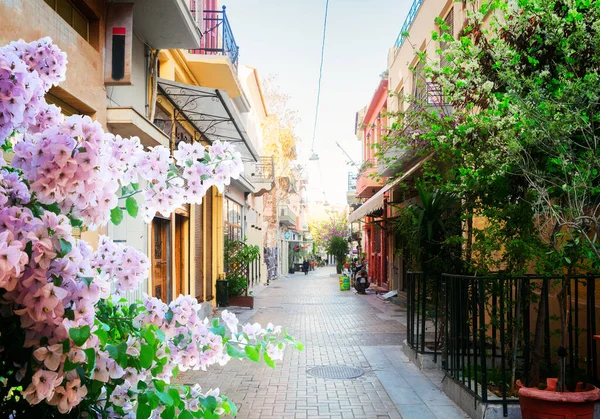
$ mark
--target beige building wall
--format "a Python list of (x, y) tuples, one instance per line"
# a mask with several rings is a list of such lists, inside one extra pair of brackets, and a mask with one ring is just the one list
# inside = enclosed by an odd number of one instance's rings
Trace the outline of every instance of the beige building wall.
[(3, 18), (0, 27), (0, 44), (4, 45), (12, 41), (23, 39), (28, 42), (47, 36), (51, 37), (56, 44), (68, 55), (68, 60), (66, 80), (57, 88), (52, 89), (51, 93), (81, 113), (89, 115), (96, 119), (105, 126), (106, 118), (106, 94), (103, 75), (104, 26), (105, 0), (81, 0), (82, 6), (81, 11), (85, 13), (90, 22), (90, 42), (86, 41), (64, 20), (42, 0), (0, 0), (0, 14)]

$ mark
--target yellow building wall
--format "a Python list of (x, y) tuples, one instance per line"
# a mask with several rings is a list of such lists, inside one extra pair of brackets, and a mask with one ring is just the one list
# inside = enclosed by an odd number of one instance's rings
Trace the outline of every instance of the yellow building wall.
[[(213, 229), (209, 232), (205, 227), (202, 233), (203, 243), (207, 242), (207, 234), (211, 234), (212, 252), (207, 252), (205, 248), (201, 255), (196, 253), (195, 238), (196, 228), (195, 224), (196, 208), (191, 206), (186, 230), (185, 249), (184, 285), (181, 289), (194, 296), (202, 294), (206, 298), (210, 296), (216, 296), (216, 281), (224, 273), (223, 214), (223, 197), (215, 188), (211, 188), (208, 193), (212, 194), (212, 209), (203, 211), (203, 217), (211, 216)], [(184, 54), (178, 50), (162, 50), (159, 55), (159, 73), (161, 78), (195, 86), (201, 86), (190, 70)], [(198, 269), (206, 274), (203, 283), (204, 291), (196, 290), (195, 276)], [(172, 260), (176, 262), (174, 258), (175, 240), (175, 214), (171, 219), (171, 247), (173, 251)], [(174, 109), (168, 101), (161, 100), (160, 105), (173, 119)], [(194, 127), (185, 121), (177, 120), (194, 139)], [(174, 262), (170, 273), (173, 279), (173, 294), (175, 297), (176, 277), (176, 267)], [(216, 306), (216, 298), (212, 298), (211, 305)], [(202, 224), (207, 226), (206, 217)], [(207, 289), (210, 282), (212, 285), (211, 289)], [(202, 141), (204, 145), (208, 145), (207, 141)], [(206, 278), (206, 275), (211, 275), (211, 278)], [(214, 71), (220, 71), (216, 67)], [(213, 255), (209, 261), (209, 255)]]

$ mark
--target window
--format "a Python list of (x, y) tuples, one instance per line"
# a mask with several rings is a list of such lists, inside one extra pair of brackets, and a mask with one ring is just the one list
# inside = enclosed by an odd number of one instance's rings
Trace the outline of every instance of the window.
[(82, 13), (68, 0), (43, 0), (58, 14), (80, 35), (87, 41), (89, 42), (89, 19)]
[(426, 100), (427, 93), (426, 88), (425, 71), (424, 60), (420, 59), (416, 64), (414, 68), (413, 75), (413, 95), (417, 101), (422, 101)]
[(228, 240), (243, 240), (242, 221), (242, 206), (236, 202), (228, 198), (224, 198), (224, 232)]

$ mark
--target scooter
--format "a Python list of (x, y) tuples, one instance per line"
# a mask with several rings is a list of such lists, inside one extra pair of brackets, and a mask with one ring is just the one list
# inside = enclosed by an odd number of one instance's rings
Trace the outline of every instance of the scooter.
[(353, 279), (354, 286), (359, 294), (366, 294), (366, 290), (370, 285), (367, 272), (362, 264), (358, 264), (355, 268)]

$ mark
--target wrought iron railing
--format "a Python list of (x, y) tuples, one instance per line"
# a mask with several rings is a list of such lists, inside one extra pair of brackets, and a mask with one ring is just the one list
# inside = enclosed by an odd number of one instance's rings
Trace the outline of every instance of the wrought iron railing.
[[(529, 382), (534, 364), (540, 381), (548, 377), (556, 377), (560, 360), (557, 349), (560, 345), (559, 300), (563, 283), (567, 282), (563, 297), (568, 308), (566, 315), (568, 320), (566, 344), (562, 358), (566, 365), (566, 383), (571, 392), (579, 381), (598, 385), (599, 371), (597, 359), (600, 354), (594, 337), (597, 333), (597, 289), (599, 277), (594, 275), (582, 276), (578, 275), (549, 277), (533, 276), (514, 277), (497, 275), (482, 277), (442, 274), (439, 292), (442, 298), (440, 314), (443, 337), (442, 365), (445, 373), (480, 402), (501, 402), (506, 418), (508, 403), (518, 403), (515, 390), (511, 386), (512, 378), (521, 379), (526, 386), (537, 386), (539, 382)], [(544, 300), (545, 309), (538, 309), (540, 298)]]
[(274, 160), (273, 156), (261, 156), (257, 162), (252, 163), (252, 167), (250, 171), (250, 181), (262, 183), (263, 182), (270, 182), (274, 181)]
[(434, 355), (434, 362), (437, 362), (439, 354), (441, 353), (441, 341), (440, 324), (441, 318), (439, 315), (441, 307), (440, 288), (440, 277), (429, 278), (421, 272), (406, 272), (407, 300), (407, 344), (419, 353), (423, 354), (428, 353)]
[(406, 18), (399, 34), (394, 45), (396, 49), (396, 55), (407, 37), (407, 34), (411, 27), (413, 23), (424, 0), (414, 0)]
[[(194, 54), (219, 55), (228, 56), (235, 68), (237, 68), (239, 55), (239, 47), (236, 42), (229, 22), (226, 13), (226, 8), (224, 5), (222, 10), (203, 10), (204, 33), (200, 44), (200, 48), (188, 51)], [(196, 16), (196, 10), (191, 10), (192, 16)]]

